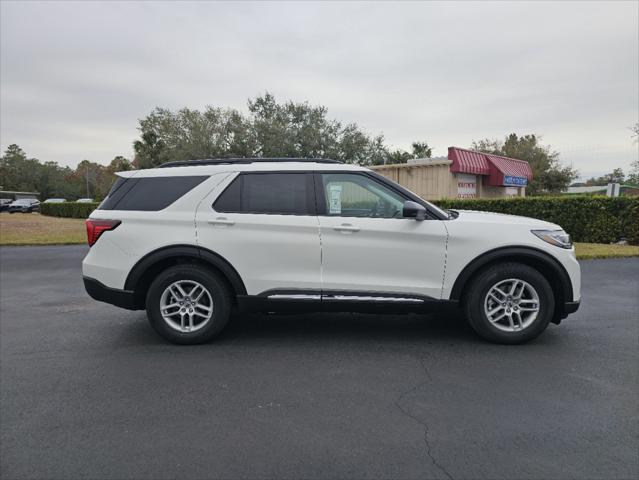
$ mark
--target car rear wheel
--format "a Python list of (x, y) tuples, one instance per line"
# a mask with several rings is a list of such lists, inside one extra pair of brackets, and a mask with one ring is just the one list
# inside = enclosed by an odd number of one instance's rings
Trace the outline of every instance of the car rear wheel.
[(470, 324), (479, 335), (488, 340), (496, 343), (513, 344), (523, 343), (536, 337), (544, 331), (552, 318), (555, 306), (554, 294), (548, 281), (539, 271), (526, 265), (515, 263), (506, 263), (492, 266), (477, 276), (472, 283), (465, 299), (466, 314)]
[(169, 268), (158, 275), (149, 288), (146, 300), (146, 311), (151, 326), (165, 339), (178, 344), (195, 344), (207, 342), (220, 333), (229, 321), (231, 302), (230, 294), (225, 284), (217, 275), (205, 268), (195, 265), (182, 265)]

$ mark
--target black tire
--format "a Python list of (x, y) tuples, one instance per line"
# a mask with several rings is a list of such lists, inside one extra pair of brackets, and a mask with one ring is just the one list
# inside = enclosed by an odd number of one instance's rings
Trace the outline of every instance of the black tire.
[[(555, 305), (554, 293), (547, 279), (537, 270), (527, 265), (516, 263), (505, 263), (491, 266), (474, 278), (464, 299), (464, 304), (466, 316), (471, 326), (480, 336), (489, 341), (502, 344), (521, 344), (537, 337), (546, 329), (553, 316)], [(493, 286), (506, 279), (515, 279), (522, 280), (534, 288), (539, 298), (539, 310), (535, 319), (524, 328), (518, 331), (503, 331), (490, 322), (484, 308), (487, 295)]]
[[(146, 309), (148, 320), (155, 331), (165, 339), (175, 344), (190, 345), (204, 343), (218, 335), (228, 323), (232, 304), (230, 292), (224, 281), (217, 275), (204, 267), (192, 264), (186, 264), (168, 268), (160, 273), (150, 285), (146, 298)], [(160, 307), (161, 296), (167, 287), (173, 283), (181, 280), (194, 281), (199, 283), (207, 289), (213, 302), (213, 313), (212, 317), (205, 326), (195, 332), (181, 332), (171, 327), (163, 318)]]

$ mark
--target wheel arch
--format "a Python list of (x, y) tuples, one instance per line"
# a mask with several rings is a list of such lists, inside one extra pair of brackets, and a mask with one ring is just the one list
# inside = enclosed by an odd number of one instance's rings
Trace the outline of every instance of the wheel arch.
[(544, 251), (531, 247), (502, 247), (483, 253), (471, 261), (456, 278), (451, 291), (450, 300), (463, 301), (466, 288), (477, 274), (483, 269), (498, 263), (513, 262), (525, 264), (536, 269), (549, 281), (555, 296), (555, 311), (553, 322), (558, 323), (564, 315), (561, 306), (567, 301), (572, 301), (573, 297), (572, 283), (567, 272), (560, 262)]
[(125, 284), (125, 290), (134, 291), (134, 303), (139, 308), (144, 308), (144, 304), (147, 290), (154, 278), (160, 272), (172, 266), (187, 263), (198, 263), (215, 272), (224, 280), (232, 293), (234, 298), (238, 295), (247, 295), (245, 285), (236, 269), (222, 256), (206, 248), (190, 245), (174, 245), (161, 248), (147, 254), (137, 262), (128, 274)]

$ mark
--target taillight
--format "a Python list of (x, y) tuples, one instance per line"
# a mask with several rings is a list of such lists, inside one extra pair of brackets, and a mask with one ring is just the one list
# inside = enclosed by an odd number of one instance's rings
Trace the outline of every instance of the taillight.
[(87, 238), (89, 246), (94, 245), (99, 238), (103, 232), (115, 229), (121, 222), (120, 220), (113, 220), (91, 219), (90, 218), (86, 220)]

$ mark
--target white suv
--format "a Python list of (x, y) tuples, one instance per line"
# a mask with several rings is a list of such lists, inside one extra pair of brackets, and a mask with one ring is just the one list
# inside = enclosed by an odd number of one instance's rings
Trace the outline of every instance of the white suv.
[(430, 312), (443, 307), (459, 307), (480, 336), (499, 343), (520, 343), (536, 337), (548, 326), (578, 309), (580, 298), (580, 270), (569, 236), (557, 225), (529, 218), (469, 211), (444, 211), (367, 168), (321, 159), (265, 159), (259, 158), (172, 162), (155, 169), (120, 172), (108, 196), (86, 222), (90, 249), (83, 263), (84, 286), (92, 298), (130, 309), (146, 309), (151, 326), (167, 340), (188, 345), (209, 340), (226, 326), (232, 311), (293, 312), (341, 311), (382, 313)]

